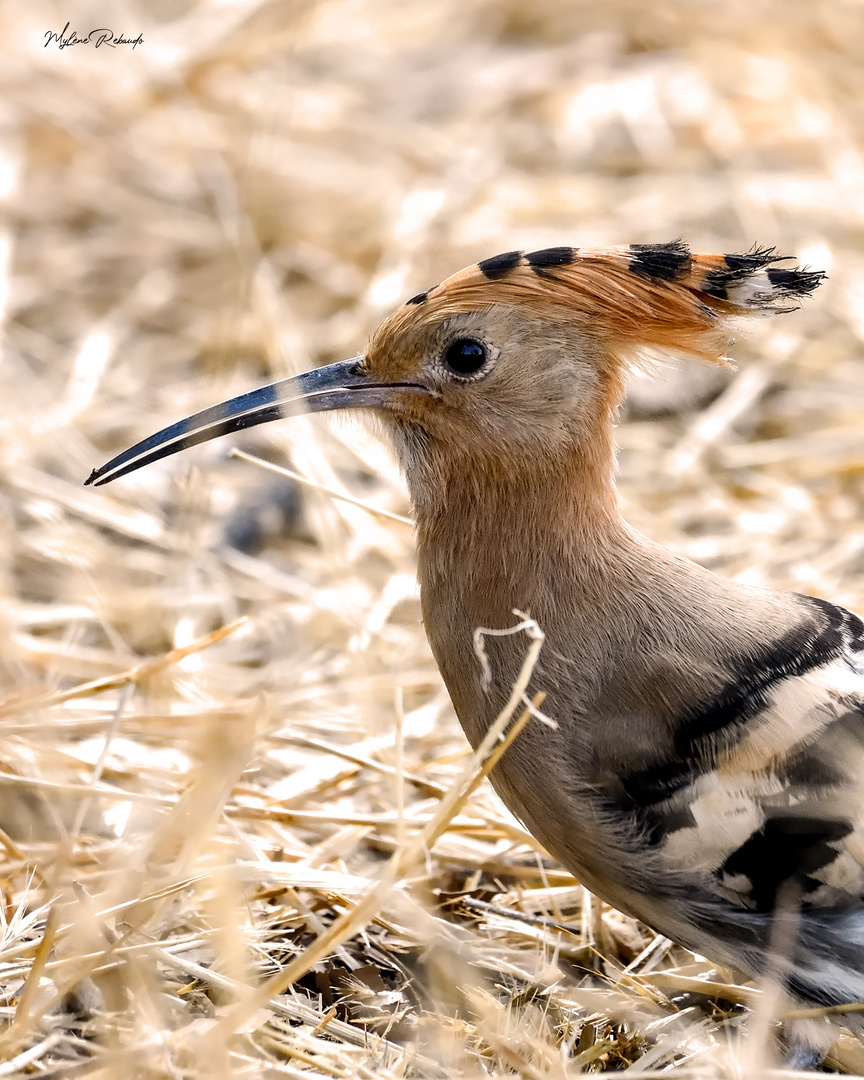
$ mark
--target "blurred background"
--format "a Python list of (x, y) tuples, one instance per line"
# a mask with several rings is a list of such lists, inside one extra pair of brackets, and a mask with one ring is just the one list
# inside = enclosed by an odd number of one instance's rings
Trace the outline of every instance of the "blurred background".
[[(864, 7), (856, 0), (656, 0), (209, 0), (54, 4), (39, 1), (0, 10), (0, 457), (0, 844), (0, 1070), (56, 1075), (572, 1076), (586, 1069), (723, 1067), (748, 1037), (740, 1016), (756, 992), (593, 900), (536, 847), (484, 784), (451, 820), (432, 851), (302, 978), (249, 1018), (236, 1011), (249, 986), (277, 972), (366, 894), (385, 863), (428, 823), (466, 760), (466, 748), (419, 625), (411, 525), (335, 498), (321, 486), (402, 518), (411, 513), (390, 453), (361, 420), (301, 418), (196, 448), (98, 490), (81, 487), (90, 470), (132, 442), (199, 408), (276, 378), (358, 353), (388, 310), (464, 265), (509, 249), (685, 241), (697, 252), (772, 246), (830, 277), (799, 313), (740, 325), (730, 373), (674, 359), (634, 381), (618, 433), (623, 509), (638, 529), (722, 574), (864, 605), (864, 384)], [(99, 27), (140, 43), (94, 44)], [(294, 470), (317, 488), (265, 469), (261, 461)]]

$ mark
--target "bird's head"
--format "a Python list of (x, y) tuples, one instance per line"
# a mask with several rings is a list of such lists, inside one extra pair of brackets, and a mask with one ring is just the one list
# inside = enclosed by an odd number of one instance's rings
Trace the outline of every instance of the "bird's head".
[(360, 407), (374, 410), (391, 430), (409, 471), (427, 455), (510, 465), (528, 460), (554, 462), (572, 450), (608, 457), (610, 420), (621, 399), (627, 366), (645, 348), (679, 351), (722, 363), (729, 315), (789, 311), (822, 280), (822, 273), (778, 267), (773, 250), (755, 250), (743, 255), (692, 255), (681, 242), (662, 245), (591, 249), (553, 248), (529, 253), (509, 252), (468, 267), (399, 307), (374, 333), (366, 354), (286, 379), (212, 407), (167, 428), (121, 454), (92, 474), (88, 482), (102, 484), (148, 463), (213, 437), (297, 413)]

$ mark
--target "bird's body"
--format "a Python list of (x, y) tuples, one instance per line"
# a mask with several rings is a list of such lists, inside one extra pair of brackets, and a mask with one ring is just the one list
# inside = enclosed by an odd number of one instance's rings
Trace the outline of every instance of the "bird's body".
[[(864, 932), (860, 777), (864, 776), (864, 659), (861, 623), (854, 615), (807, 598), (735, 586), (625, 531), (596, 558), (543, 567), (557, 584), (551, 604), (536, 601), (550, 592), (531, 579), (513, 584), (511, 608), (529, 613), (544, 628), (545, 642), (530, 685), (546, 693), (543, 710), (557, 726), (530, 725), (493, 773), (493, 782), (503, 799), (545, 847), (598, 895), (699, 952), (756, 976), (767, 968), (772, 930), (771, 914), (782, 902), (795, 919), (800, 905), (805, 926), (813, 913), (854, 913)], [(516, 637), (490, 637), (484, 642), (493, 677), (490, 691), (480, 685), (476, 655), (449, 643), (469, 639), (474, 626), (506, 626), (506, 592), (497, 592), (501, 620), (489, 620), (489, 582), (473, 582), (457, 572), (448, 579), (422, 576), (424, 619), (435, 656), (467, 735), (475, 746), (501, 707), (524, 659), (525, 645)], [(797, 963), (789, 981), (804, 998), (826, 1004), (864, 997), (864, 981), (841, 988), (819, 966), (828, 958), (810, 948), (811, 975)], [(452, 584), (465, 603), (452, 605)], [(859, 979), (864, 949), (852, 969)]]
[[(525, 611), (542, 626), (546, 639), (530, 685), (546, 693), (543, 710), (557, 725), (530, 724), (493, 773), (493, 785), (543, 845), (599, 896), (704, 954), (756, 975), (766, 970), (772, 930), (771, 912), (782, 902), (792, 915), (830, 912), (842, 922), (850, 911), (864, 929), (864, 798), (864, 628), (855, 615), (808, 597), (741, 586), (672, 555), (625, 526), (599, 536), (567, 530), (568, 498), (557, 483), (538, 490), (535, 476), (534, 497), (557, 512), (533, 522), (531, 545), (524, 544), (517, 482), (485, 490), (489, 531), (444, 533), (421, 544), (420, 575), (424, 620), (431, 645), (468, 739), (476, 746), (503, 704), (524, 660), (525, 645), (518, 637), (488, 637), (484, 643), (493, 679), (484, 689), (475, 652), (454, 642), (470, 642), (475, 628), (513, 625), (513, 610)], [(829, 958), (810, 951), (812, 975), (797, 966), (789, 981), (809, 1000), (830, 1003), (864, 997), (864, 973), (858, 989), (840, 988), (818, 966)], [(495, 550), (479, 561), (472, 541), (497, 536)], [(864, 966), (864, 938), (856, 967)], [(419, 518), (420, 536), (430, 524)]]
[(770, 250), (735, 256), (694, 256), (677, 243), (652, 247), (507, 253), (468, 268), (399, 308), (375, 333), (365, 356), (276, 384), (183, 420), (115, 459), (91, 478), (101, 482), (200, 440), (294, 412), (302, 399), (314, 412), (357, 405), (373, 408), (388, 428), (406, 473), (416, 514), (423, 619), (432, 649), (467, 737), (477, 745), (510, 693), (526, 652), (518, 635), (485, 637), (486, 673), (474, 648), (475, 630), (512, 628), (519, 610), (538, 622), (546, 637), (529, 689), (546, 693), (543, 711), (554, 723), (531, 722), (497, 765), (491, 779), (505, 802), (547, 849), (598, 895), (687, 946), (756, 976), (766, 970), (779, 929), (787, 929), (783, 973), (790, 990), (809, 1003), (836, 1004), (864, 998), (864, 627), (857, 617), (822, 600), (731, 582), (670, 553), (630, 529), (618, 511), (614, 483), (613, 423), (628, 364), (641, 347), (675, 349), (718, 360), (727, 315), (788, 310), (821, 281), (821, 274), (778, 268)]

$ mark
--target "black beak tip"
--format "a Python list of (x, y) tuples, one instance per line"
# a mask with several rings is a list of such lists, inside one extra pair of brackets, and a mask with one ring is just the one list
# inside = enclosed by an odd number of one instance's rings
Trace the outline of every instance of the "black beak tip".
[[(101, 486), (153, 462), (216, 437), (296, 414), (306, 405), (310, 411), (326, 411), (345, 406), (368, 404), (365, 400), (348, 401), (346, 396), (351, 391), (363, 388), (366, 378), (358, 370), (362, 358), (355, 357), (264, 386), (205, 409), (166, 427), (119, 454), (97, 469), (93, 469), (85, 482), (85, 486)], [(374, 392), (384, 392), (384, 387), (372, 386)]]

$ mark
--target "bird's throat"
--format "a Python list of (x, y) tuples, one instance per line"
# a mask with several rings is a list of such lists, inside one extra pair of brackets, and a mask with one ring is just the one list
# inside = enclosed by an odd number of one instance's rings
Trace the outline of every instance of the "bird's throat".
[(590, 594), (622, 545), (631, 545), (631, 532), (619, 513), (613, 478), (614, 461), (611, 446), (602, 454), (595, 445), (591, 450), (533, 462), (514, 457), (485, 462), (440, 454), (425, 461), (409, 478), (417, 524), (420, 587), (448, 593), (453, 604), (472, 609), (471, 614), (487, 625), (504, 619), (509, 624), (514, 609), (548, 612), (551, 600), (576, 577)]

